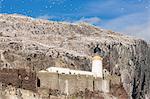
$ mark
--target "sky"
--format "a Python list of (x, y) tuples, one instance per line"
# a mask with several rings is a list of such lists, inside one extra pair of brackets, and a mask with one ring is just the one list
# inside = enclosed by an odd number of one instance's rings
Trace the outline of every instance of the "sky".
[(76, 23), (77, 22), (86, 22), (97, 26), (102, 28), (107, 29), (129, 35), (144, 39), (150, 42), (150, 0), (0, 0), (0, 13), (11, 14), (20, 14), (40, 19), (46, 19), (56, 21), (64, 21)]

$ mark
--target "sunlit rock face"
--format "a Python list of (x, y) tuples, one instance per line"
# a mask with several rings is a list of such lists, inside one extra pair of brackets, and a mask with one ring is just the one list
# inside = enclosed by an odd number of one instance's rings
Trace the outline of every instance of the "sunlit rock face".
[(123, 84), (123, 86), (126, 91), (128, 95), (134, 99), (149, 97), (150, 92), (150, 46), (144, 41), (113, 32), (108, 30), (104, 30), (98, 27), (93, 26), (86, 24), (74, 24), (59, 22), (53, 22), (45, 20), (41, 20), (33, 19), (28, 17), (17, 15), (0, 15), (0, 66), (1, 68), (5, 67), (10, 68), (23, 68), (30, 69), (38, 71), (42, 69), (45, 69), (51, 66), (64, 67), (81, 70), (91, 71), (93, 51), (97, 44), (99, 44), (99, 48), (102, 50), (101, 55), (104, 59), (103, 66), (112, 74), (116, 74), (121, 76), (121, 80)]

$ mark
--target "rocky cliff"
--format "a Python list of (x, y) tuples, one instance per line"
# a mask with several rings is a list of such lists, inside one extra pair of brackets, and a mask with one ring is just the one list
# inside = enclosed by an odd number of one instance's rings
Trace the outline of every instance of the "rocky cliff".
[(105, 30), (98, 27), (93, 26), (83, 23), (77, 24), (73, 24), (61, 22), (51, 22), (53, 21), (35, 19), (19, 15), (0, 15), (0, 66), (1, 68), (5, 67), (10, 68), (23, 68), (30, 69), (38, 71), (42, 69), (45, 69), (50, 66), (65, 67), (73, 69), (85, 70), (90, 71), (91, 69), (91, 58), (93, 54), (93, 50), (99, 43), (99, 46), (102, 51), (100, 54), (104, 57), (104, 68), (108, 69), (111, 74), (121, 75), (121, 79), (123, 86), (126, 91), (128, 95), (134, 99), (141, 99), (148, 98), (150, 93), (150, 46), (143, 40), (134, 38), (117, 33), (113, 32), (109, 30)]

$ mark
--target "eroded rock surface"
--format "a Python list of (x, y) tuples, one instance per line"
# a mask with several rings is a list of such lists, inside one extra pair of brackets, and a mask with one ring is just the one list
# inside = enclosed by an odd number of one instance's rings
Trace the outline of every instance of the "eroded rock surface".
[(39, 20), (23, 16), (17, 15), (0, 15), (0, 66), (1, 68), (5, 67), (10, 68), (23, 68), (30, 69), (38, 71), (42, 69), (45, 69), (50, 66), (65, 67), (73, 69), (77, 69), (91, 71), (91, 60), (93, 54), (93, 50), (99, 43), (99, 47), (104, 51), (100, 53), (104, 58), (104, 67), (108, 70), (113, 74), (121, 75), (121, 79), (124, 88), (128, 95), (134, 99), (149, 97), (150, 91), (150, 46), (144, 41), (113, 32), (108, 30), (104, 30), (100, 28), (86, 24), (74, 24), (59, 22), (55, 22), (44, 20)]

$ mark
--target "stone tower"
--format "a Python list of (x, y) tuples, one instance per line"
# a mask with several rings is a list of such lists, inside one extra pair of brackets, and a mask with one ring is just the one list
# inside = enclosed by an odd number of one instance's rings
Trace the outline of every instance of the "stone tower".
[(92, 63), (92, 72), (93, 72), (95, 76), (103, 78), (101, 77), (103, 77), (103, 73), (102, 60), (103, 60), (99, 55), (95, 55), (93, 58)]
[(100, 56), (101, 50), (98, 46), (98, 43), (97, 46), (94, 50), (94, 56), (92, 62), (92, 72), (93, 72), (95, 76), (100, 77), (102, 78), (103, 76), (103, 69), (102, 62), (103, 58)]

